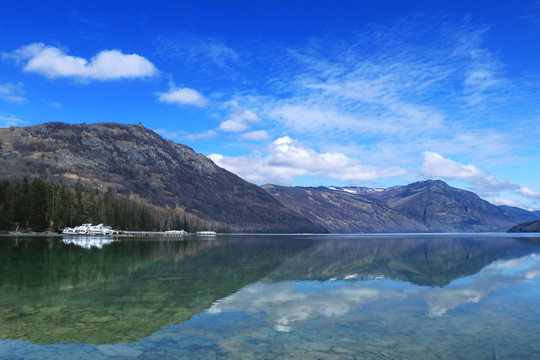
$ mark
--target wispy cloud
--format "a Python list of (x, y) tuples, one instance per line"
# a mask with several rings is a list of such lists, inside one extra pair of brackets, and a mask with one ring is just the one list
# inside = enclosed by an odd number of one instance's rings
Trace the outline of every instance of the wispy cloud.
[(62, 109), (62, 104), (58, 102), (47, 102), (49, 105), (56, 109)]
[(4, 53), (3, 57), (15, 60), (19, 64), (23, 64), (23, 71), (39, 73), (49, 78), (68, 77), (86, 80), (99, 80), (103, 81), (120, 79), (141, 78), (154, 76), (158, 74), (157, 68), (147, 59), (137, 54), (124, 54), (119, 50), (105, 50), (100, 52), (89, 61), (83, 58), (69, 55), (62, 50), (56, 47), (46, 45), (42, 43), (34, 43), (22, 47), (10, 53)]
[(183, 33), (174, 37), (166, 36), (160, 36), (155, 40), (156, 48), (156, 55), (161, 57), (174, 59), (185, 64), (196, 65), (202, 71), (210, 71), (216, 67), (222, 71), (225, 70), (234, 73), (233, 66), (242, 62), (238, 51), (227, 45), (224, 40), (213, 37), (201, 37), (191, 34)]
[(500, 102), (500, 95), (505, 92), (505, 89), (512, 86), (511, 82), (504, 76), (503, 65), (492, 52), (482, 47), (485, 35), (489, 29), (487, 28), (481, 28), (465, 33), (461, 33), (459, 40), (459, 44), (455, 47), (454, 52), (455, 57), (464, 59), (463, 70), (464, 79), (463, 82), (464, 100), (471, 106), (478, 106), (485, 102), (489, 96), (496, 92)]
[(257, 130), (251, 132), (245, 133), (241, 135), (241, 138), (250, 141), (258, 141), (265, 140), (269, 138), (269, 134), (266, 131), (262, 130)]
[(15, 83), (17, 84), (12, 83), (8, 83), (0, 84), (0, 99), (9, 102), (19, 103), (23, 103), (29, 100), (22, 96), (24, 93), (23, 88), (24, 84), (21, 82)]
[[(516, 88), (506, 76), (503, 64), (483, 43), (488, 27), (418, 16), (405, 19), (392, 26), (367, 27), (350, 40), (320, 39), (312, 41), (304, 46), (289, 50), (279, 58), (269, 59), (279, 75), (269, 76), (267, 80), (268, 92), (259, 90), (237, 95), (238, 102), (253, 111), (283, 134), (288, 134), (310, 141), (329, 144), (338, 141), (356, 141), (368, 146), (385, 142), (396, 153), (419, 154), (427, 148), (452, 149), (458, 153), (464, 143), (474, 144), (477, 154), (497, 157), (514, 145), (507, 131), (500, 130), (492, 124), (504, 121), (496, 110), (512, 104), (510, 93)], [(486, 133), (503, 145), (497, 148), (492, 141), (482, 141), (482, 135)]]
[(163, 129), (156, 129), (155, 132), (159, 134), (168, 139), (175, 140), (193, 140), (210, 139), (219, 136), (217, 132), (213, 130), (209, 130), (201, 133), (193, 134), (188, 133), (184, 131), (170, 131)]
[(208, 130), (208, 131), (196, 134), (191, 134), (185, 135), (181, 138), (187, 140), (192, 140), (209, 139), (217, 137), (219, 135), (216, 131), (212, 130)]
[[(535, 141), (532, 132), (538, 133), (533, 120), (540, 110), (540, 106), (530, 101), (540, 87), (529, 83), (527, 92), (520, 91), (520, 79), (508, 73), (498, 54), (487, 47), (486, 40), (491, 28), (473, 21), (419, 15), (400, 19), (392, 25), (369, 25), (348, 39), (323, 38), (313, 39), (304, 45), (272, 52), (265, 60), (274, 71), (267, 73), (265, 86), (237, 92), (231, 96), (242, 109), (248, 109), (260, 119), (256, 126), (277, 137), (302, 140), (293, 145), (313, 151), (307, 162), (289, 163), (275, 161), (280, 153), (276, 141), (265, 147), (259, 147), (249, 155), (238, 157), (216, 155), (216, 161), (252, 181), (289, 183), (306, 175), (319, 179), (362, 183), (400, 174), (413, 181), (420, 178), (433, 177), (464, 181), (483, 196), (501, 199), (503, 191), (532, 199), (517, 183), (500, 180), (480, 169), (504, 163), (509, 164), (525, 154), (525, 148)], [(222, 126), (238, 132), (247, 131), (250, 122), (227, 119)], [(340, 154), (348, 160), (332, 159), (336, 173), (329, 170), (322, 154)], [(477, 166), (452, 162), (451, 158), (464, 159)], [(287, 152), (286, 158), (295, 159), (297, 154)], [(256, 163), (263, 171), (250, 171)], [(347, 170), (339, 165), (349, 161)], [(238, 139), (250, 140), (241, 133)]]
[(17, 117), (13, 116), (0, 116), (0, 127), (18, 126), (22, 126), (28, 123), (25, 121)]

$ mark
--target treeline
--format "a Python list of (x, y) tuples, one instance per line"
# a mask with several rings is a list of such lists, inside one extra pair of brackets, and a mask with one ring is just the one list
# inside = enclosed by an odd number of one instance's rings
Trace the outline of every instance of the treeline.
[(74, 227), (84, 223), (103, 224), (111, 226), (115, 229), (138, 231), (155, 231), (178, 230), (183, 229), (189, 232), (208, 230), (227, 231), (228, 229), (210, 223), (192, 215), (183, 213), (181, 209), (162, 208), (147, 204), (125, 195), (117, 194), (111, 191), (103, 192), (87, 190), (78, 184), (73, 188), (51, 183), (40, 178), (30, 179), (26, 178), (22, 179), (14, 178), (0, 181), (0, 231), (23, 231), (27, 230), (36, 231), (55, 231), (68, 227)]

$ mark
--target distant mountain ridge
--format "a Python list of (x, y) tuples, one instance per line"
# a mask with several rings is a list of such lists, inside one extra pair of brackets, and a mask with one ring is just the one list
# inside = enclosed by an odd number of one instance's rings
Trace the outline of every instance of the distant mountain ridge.
[(430, 180), (385, 189), (360, 187), (290, 187), (275, 185), (257, 186), (218, 166), (203, 155), (184, 145), (165, 140), (158, 134), (142, 126), (112, 123), (84, 124), (45, 123), (37, 126), (0, 128), (0, 177), (38, 177), (59, 184), (104, 192), (109, 191), (155, 206), (171, 208), (234, 231), (267, 232), (361, 233), (366, 232), (464, 232), (505, 231), (515, 224), (540, 219), (539, 215), (519, 208), (492, 205), (471, 192), (451, 187), (441, 180)]
[(535, 217), (525, 210), (506, 206), (502, 207), (496, 206), (482, 199), (472, 192), (452, 187), (439, 180), (427, 180), (399, 187), (390, 188), (382, 192), (373, 194), (372, 198), (384, 201), (390, 207), (397, 210), (407, 216), (419, 220), (428, 227), (429, 231), (436, 232), (446, 232), (450, 231), (467, 232), (498, 231), (504, 231), (509, 227), (525, 218), (532, 220)]
[(428, 228), (416, 220), (407, 218), (397, 211), (389, 207), (381, 201), (374, 200), (367, 197), (363, 191), (359, 193), (353, 193), (344, 189), (333, 187), (292, 187), (273, 185), (266, 185), (262, 187), (287, 207), (305, 216), (312, 221), (323, 225), (329, 232), (342, 233), (369, 232), (427, 232)]
[(482, 199), (472, 192), (451, 187), (441, 180), (426, 180), (403, 186), (396, 186), (385, 189), (373, 189), (344, 187), (320, 187), (316, 188), (304, 187), (286, 187), (266, 184), (262, 187), (288, 207), (304, 215), (313, 221), (321, 223), (331, 232), (474, 232), (505, 231), (510, 227), (521, 222), (539, 219), (536, 215), (523, 209), (506, 206), (496, 206)]

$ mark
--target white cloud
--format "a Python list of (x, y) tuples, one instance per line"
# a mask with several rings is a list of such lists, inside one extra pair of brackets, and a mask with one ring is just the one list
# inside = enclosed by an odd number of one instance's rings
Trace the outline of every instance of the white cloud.
[(194, 89), (187, 88), (173, 89), (166, 93), (158, 93), (158, 101), (162, 102), (175, 104), (180, 105), (191, 105), (200, 107), (204, 107), (207, 103), (207, 100), (204, 96)]
[(68, 55), (59, 48), (48, 46), (42, 43), (34, 43), (22, 47), (11, 53), (3, 54), (4, 57), (11, 58), (24, 65), (24, 71), (38, 73), (50, 78), (67, 77), (71, 77), (86, 80), (113, 80), (117, 79), (149, 77), (157, 75), (158, 71), (154, 65), (147, 59), (137, 54), (124, 54), (118, 50), (105, 50), (100, 52), (89, 61), (83, 58)]
[(525, 208), (524, 204), (519, 201), (515, 199), (506, 198), (494, 197), (496, 198), (491, 198), (487, 199), (489, 202), (495, 205), (503, 205), (517, 207), (521, 208)]
[(540, 199), (540, 191), (536, 191), (532, 190), (527, 187), (521, 187), (518, 192), (525, 196), (533, 198)]
[(483, 196), (495, 196), (502, 191), (509, 190), (515, 192), (519, 192), (520, 186), (514, 183), (502, 181), (497, 179), (493, 176), (484, 172), (475, 166), (470, 164), (468, 165), (462, 164), (446, 158), (437, 153), (426, 151), (423, 153), (424, 161), (421, 170), (423, 174), (429, 177), (434, 177), (451, 180), (460, 180), (468, 183), (472, 186), (472, 190)]
[(285, 136), (277, 139), (270, 144), (264, 156), (259, 153), (246, 157), (228, 157), (218, 154), (208, 155), (218, 165), (245, 178), (250, 181), (258, 183), (273, 182), (280, 184), (292, 184), (295, 177), (305, 175), (345, 182), (349, 184), (355, 184), (383, 177), (391, 177), (404, 174), (404, 170), (398, 168), (380, 169), (362, 164), (360, 160), (349, 157), (342, 153), (334, 152), (320, 153), (289, 137)]
[(0, 84), (0, 99), (10, 102), (21, 103), (28, 101), (22, 94), (24, 93), (23, 88), (23, 82), (19, 82), (15, 84), (11, 83)]
[(239, 105), (237, 101), (230, 101), (224, 104), (225, 108), (226, 107), (232, 108), (232, 112), (228, 119), (222, 122), (219, 126), (219, 130), (230, 132), (239, 132), (247, 130), (251, 125), (252, 123), (256, 123), (260, 121), (260, 118), (252, 111), (248, 109), (245, 109)]
[(444, 158), (440, 154), (428, 151), (423, 152), (424, 158), (424, 162), (422, 168), (423, 173), (429, 176), (433, 176), (448, 179), (455, 179), (468, 181), (476, 179), (482, 179), (489, 176), (473, 165), (466, 165)]
[(27, 122), (17, 117), (11, 116), (0, 116), (0, 127), (18, 126), (22, 126), (26, 124)]
[(269, 138), (269, 135), (266, 131), (262, 130), (256, 130), (258, 131), (254, 131), (242, 134), (241, 137), (246, 140), (251, 141), (258, 141), (265, 140)]
[(479, 195), (489, 197), (489, 201), (498, 205), (504, 205), (524, 207), (520, 201), (513, 199), (500, 197), (500, 192), (509, 191), (516, 195), (524, 196), (531, 201), (536, 201), (540, 200), (540, 192), (532, 190), (528, 188), (509, 181), (502, 181), (472, 165), (467, 165), (445, 158), (436, 152), (424, 151), (424, 160), (421, 171), (426, 177), (433, 177), (451, 180), (458, 180), (466, 182), (470, 184), (473, 191), (477, 192)]

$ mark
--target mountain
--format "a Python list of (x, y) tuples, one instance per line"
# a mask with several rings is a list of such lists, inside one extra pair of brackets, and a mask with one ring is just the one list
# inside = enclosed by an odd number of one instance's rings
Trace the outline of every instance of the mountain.
[(532, 221), (521, 223), (510, 228), (507, 232), (512, 233), (540, 233), (540, 220), (535, 220), (537, 221)]
[(408, 217), (416, 220), (426, 225), (431, 232), (449, 232), (453, 231), (464, 232), (504, 231), (510, 226), (526, 218), (533, 221), (536, 217), (525, 210), (506, 206), (498, 207), (482, 199), (472, 192), (452, 187), (439, 180), (429, 180), (414, 183), (404, 186), (398, 186), (368, 195), (373, 199), (379, 200)]
[(385, 189), (347, 188), (331, 187), (309, 188), (291, 188), (273, 185), (264, 185), (264, 189), (289, 208), (305, 216), (312, 221), (323, 225), (329, 232), (465, 232), (504, 231), (509, 227), (524, 220), (535, 220), (536, 216), (525, 210), (506, 206), (498, 207), (482, 199), (472, 192), (454, 188), (439, 180), (429, 180), (414, 183), (404, 186), (396, 186)]
[(217, 166), (209, 159), (184, 145), (165, 140), (158, 134), (142, 126), (108, 123), (71, 125), (60, 123), (47, 123), (35, 126), (0, 128), (0, 178), (40, 178), (54, 183), (100, 193), (123, 197), (131, 201), (191, 216), (215, 227), (232, 231), (283, 232), (330, 232), (343, 233), (366, 232), (465, 232), (504, 231), (516, 224), (540, 219), (535, 213), (514, 207), (492, 205), (471, 192), (451, 187), (439, 180), (432, 180), (384, 189), (374, 189), (362, 187), (289, 187), (274, 185), (256, 186)]
[(540, 213), (538, 212), (530, 211), (515, 207), (503, 205), (497, 207), (500, 209), (510, 218), (516, 223), (519, 223), (531, 221), (533, 219), (540, 219)]
[(371, 199), (364, 195), (369, 192), (360, 191), (356, 193), (347, 188), (307, 187), (290, 187), (274, 185), (264, 185), (263, 188), (283, 204), (291, 209), (303, 215), (313, 222), (324, 226), (329, 232), (338, 233), (373, 232), (425, 232), (429, 229), (423, 224), (405, 216), (380, 201)]
[(219, 167), (203, 155), (196, 153), (189, 147), (166, 140), (154, 132), (142, 126), (111, 123), (69, 125), (62, 123), (47, 123), (35, 126), (0, 128), (0, 177), (40, 177), (58, 184), (73, 186), (81, 186), (86, 189), (109, 191), (148, 203), (164, 207), (177, 208), (184, 213), (191, 214), (201, 219), (218, 223), (228, 227), (233, 231), (324, 232), (324, 228), (311, 222), (304, 217), (286, 208), (264, 190)]

